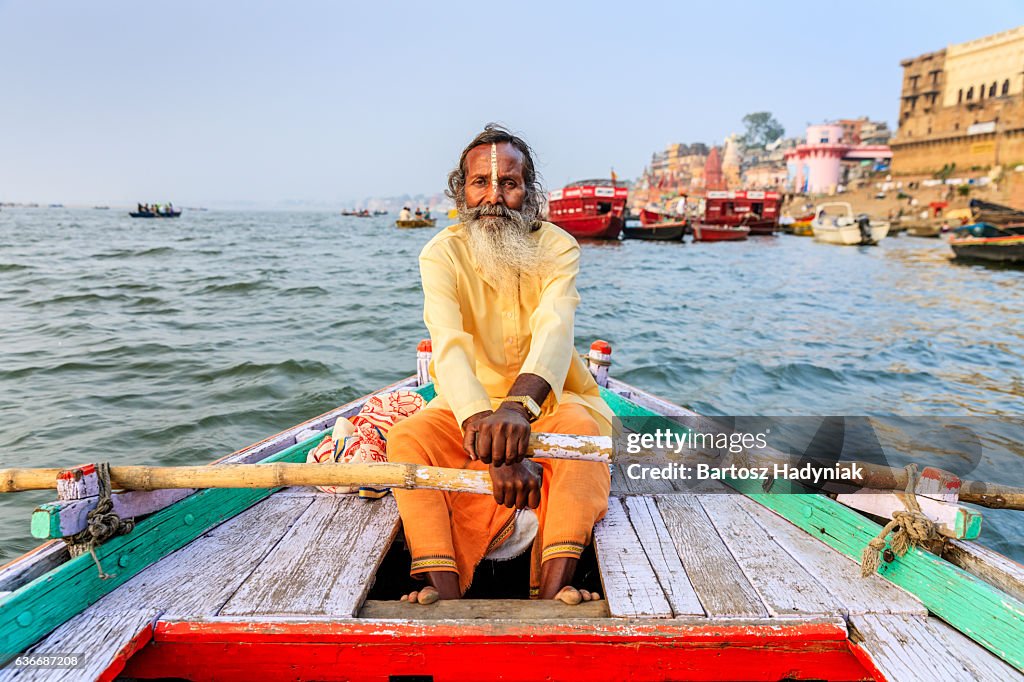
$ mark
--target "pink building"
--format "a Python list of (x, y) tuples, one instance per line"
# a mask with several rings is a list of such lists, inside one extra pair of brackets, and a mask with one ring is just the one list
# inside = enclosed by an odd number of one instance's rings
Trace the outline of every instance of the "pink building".
[(834, 194), (842, 180), (842, 160), (871, 160), (892, 159), (892, 152), (888, 145), (855, 145), (847, 143), (843, 138), (843, 129), (840, 124), (826, 124), (808, 126), (806, 143), (786, 152), (785, 156), (788, 174), (794, 191), (812, 194)]

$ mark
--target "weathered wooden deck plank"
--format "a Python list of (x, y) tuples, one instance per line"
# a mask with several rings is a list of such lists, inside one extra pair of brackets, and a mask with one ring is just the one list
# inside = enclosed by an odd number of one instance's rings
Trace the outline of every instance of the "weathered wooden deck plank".
[(757, 523), (805, 569), (819, 581), (840, 604), (847, 615), (857, 615), (867, 613), (901, 613), (925, 617), (928, 611), (917, 598), (904, 590), (876, 575), (865, 578), (861, 578), (858, 564), (779, 516), (744, 496), (735, 496), (737, 504), (754, 518)]
[(374, 600), (365, 601), (357, 614), (360, 619), (414, 620), (419, 621), (442, 620), (484, 620), (489, 621), (514, 619), (518, 621), (550, 619), (560, 622), (578, 619), (602, 619), (611, 617), (608, 600), (584, 602), (572, 607), (556, 600), (488, 599), (462, 599), (457, 600), (443, 600), (426, 607), (405, 602)]
[(950, 562), (1020, 600), (1024, 602), (1024, 566), (990, 549), (972, 542), (956, 540), (950, 540), (943, 544), (942, 556)]
[(53, 540), (40, 545), (0, 567), (0, 591), (7, 592), (12, 592), (68, 560), (69, 555), (65, 542)]
[[(1019, 637), (1024, 628), (1024, 602), (1008, 594), (938, 557), (919, 548), (911, 548), (906, 555), (881, 564), (878, 571), (883, 577), (915, 594), (930, 612), (938, 616), (1012, 665), (1024, 667), (1024, 638)], [(750, 492), (751, 498), (782, 515), (796, 525), (837, 550), (855, 559), (859, 558), (864, 547), (881, 530), (879, 525), (824, 496), (813, 494), (767, 494)], [(742, 488), (744, 483), (736, 480), (735, 485)]]
[(875, 665), (891, 682), (910, 681), (916, 682), (922, 679), (963, 680), (990, 680), (994, 682), (1007, 682), (1011, 680), (1024, 680), (1024, 675), (960, 633), (934, 617), (924, 618), (901, 614), (866, 614), (850, 618), (851, 640), (867, 654)]
[(322, 495), (312, 499), (290, 496), (286, 499), (311, 499), (311, 504), (277, 545), (254, 570), (219, 612), (224, 615), (315, 615), (354, 616), (372, 584), (374, 573), (396, 534), (399, 522), (397, 507), (392, 497), (371, 501), (351, 495)]
[(151, 566), (85, 611), (83, 615), (111, 610), (122, 611), (130, 605), (159, 607), (163, 617), (174, 618), (216, 614), (263, 558), (270, 552), (310, 505), (311, 499), (290, 497), (282, 498), (273, 495), (210, 531), (186, 546)]
[(705, 612), (678, 555), (662, 516), (654, 499), (648, 496), (634, 496), (625, 498), (625, 504), (629, 519), (642, 548), (653, 568), (661, 588), (669, 602), (676, 617), (688, 615), (703, 616)]
[[(281, 538), (298, 517), (312, 502), (307, 498), (279, 498), (271, 496), (206, 533), (187, 545), (145, 569), (67, 621), (34, 645), (33, 651), (80, 653), (79, 647), (89, 643), (94, 621), (106, 618), (112, 624), (141, 609), (154, 609), (164, 617), (185, 619), (215, 614), (259, 562)], [(94, 576), (96, 567), (89, 563)]]
[(799, 614), (839, 615), (842, 610), (836, 599), (783, 548), (739, 505), (739, 494), (701, 495), (698, 500), (739, 565), (773, 616)]
[(712, 618), (731, 617), (768, 617), (768, 611), (696, 498), (690, 495), (677, 494), (656, 497), (657, 504), (682, 564), (705, 612)]
[(28, 656), (52, 656), (56, 654), (76, 654), (82, 656), (82, 667), (65, 669), (43, 668), (18, 668), (13, 660), (0, 670), (0, 680), (17, 680), (21, 681), (42, 680), (49, 682), (107, 679), (111, 679), (123, 669), (125, 661), (139, 648), (149, 641), (158, 613), (157, 609), (141, 609), (122, 613), (106, 613), (90, 619), (87, 627), (72, 620), (59, 627), (44, 640), (24, 653)]
[(620, 500), (614, 496), (609, 499), (607, 515), (594, 528), (594, 540), (603, 587), (611, 615), (619, 617), (672, 618), (673, 610), (661, 587), (659, 580)]

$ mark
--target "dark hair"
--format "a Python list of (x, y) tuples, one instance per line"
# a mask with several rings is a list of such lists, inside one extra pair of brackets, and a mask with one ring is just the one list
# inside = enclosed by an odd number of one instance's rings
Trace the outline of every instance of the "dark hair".
[(484, 128), (462, 151), (457, 167), (449, 173), (447, 180), (448, 186), (446, 195), (454, 201), (459, 209), (465, 208), (466, 158), (471, 150), (481, 145), (509, 143), (523, 155), (523, 176), (526, 187), (526, 194), (522, 211), (530, 221), (539, 217), (543, 204), (544, 192), (539, 175), (536, 170), (532, 150), (525, 140), (515, 135), (502, 125), (495, 123), (488, 123)]

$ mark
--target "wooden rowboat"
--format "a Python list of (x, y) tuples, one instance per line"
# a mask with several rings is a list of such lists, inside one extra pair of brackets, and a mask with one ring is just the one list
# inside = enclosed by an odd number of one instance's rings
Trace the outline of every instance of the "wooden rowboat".
[[(81, 528), (82, 512), (97, 503), (87, 464), (67, 473), (59, 502), (43, 505), (33, 514), (33, 533), (53, 540), (0, 568), (0, 650), (7, 663), (0, 676), (17, 676), (23, 664), (47, 654), (85, 654), (75, 678), (108, 680), (116, 678), (387, 680), (391, 679), (476, 680), (877, 679), (1021, 679), (1024, 662), (1024, 567), (964, 539), (947, 540), (939, 556), (917, 548), (883, 563), (876, 574), (862, 580), (856, 559), (880, 526), (824, 494), (784, 494), (730, 480), (742, 494), (681, 493), (667, 480), (660, 491), (642, 490), (616, 466), (607, 516), (594, 530), (594, 570), (606, 600), (574, 606), (521, 599), (465, 599), (421, 608), (382, 595), (402, 589), (387, 579), (408, 571), (393, 497), (370, 501), (303, 488), (190, 490), (114, 493), (114, 508), (139, 518), (134, 529), (99, 546), (94, 553), (70, 558), (60, 537)], [(302, 461), (337, 419), (356, 415), (368, 395), (242, 449), (212, 464)], [(695, 414), (609, 376), (607, 361), (592, 366), (608, 405), (621, 417), (670, 424), (665, 416)], [(428, 353), (420, 352), (420, 372), (381, 390), (413, 389), (430, 399), (434, 386), (422, 381)]]
[(135, 218), (179, 218), (183, 210), (179, 209), (171, 212), (156, 212), (152, 211), (134, 212), (129, 213), (130, 217)]
[(415, 219), (411, 220), (396, 220), (395, 225), (400, 228), (415, 228), (432, 227), (436, 225), (436, 219)]
[(950, 233), (948, 242), (958, 260), (977, 260), (1006, 263), (1024, 263), (1024, 234), (1013, 234), (994, 226), (983, 223), (958, 228)]
[(682, 220), (680, 221), (668, 221), (657, 223), (650, 223), (633, 226), (626, 225), (622, 230), (623, 236), (627, 239), (638, 239), (676, 241), (682, 240), (688, 221)]
[(750, 229), (745, 226), (738, 226), (716, 225), (697, 222), (692, 224), (693, 236), (693, 241), (711, 242), (714, 241), (737, 241), (746, 240), (750, 233)]

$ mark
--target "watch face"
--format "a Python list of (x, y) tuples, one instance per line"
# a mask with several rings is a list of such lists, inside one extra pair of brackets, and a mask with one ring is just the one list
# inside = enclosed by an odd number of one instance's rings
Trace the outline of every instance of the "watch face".
[(530, 397), (528, 397), (525, 406), (535, 420), (540, 416), (540, 408), (536, 401)]

